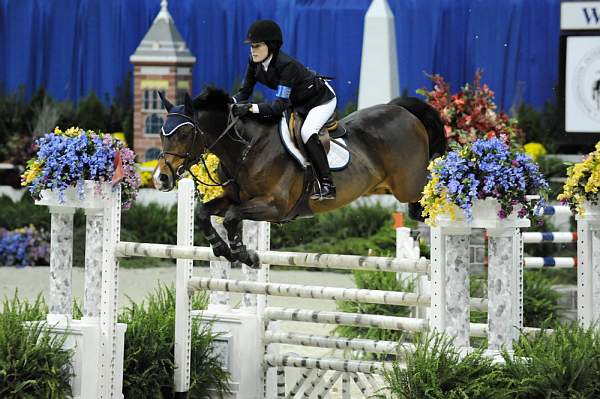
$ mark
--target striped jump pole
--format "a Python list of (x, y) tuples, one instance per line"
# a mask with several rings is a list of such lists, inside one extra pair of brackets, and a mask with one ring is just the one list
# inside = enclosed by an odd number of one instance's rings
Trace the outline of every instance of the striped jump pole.
[(523, 232), (522, 235), (524, 244), (551, 243), (577, 243), (577, 232)]
[(572, 268), (577, 267), (577, 257), (524, 257), (524, 267), (529, 269), (534, 268)]
[[(401, 259), (386, 257), (328, 254), (287, 252), (275, 251), (262, 251), (257, 251), (263, 263), (274, 265), (329, 269), (352, 270), (366, 270), (396, 272), (425, 273), (429, 272), (429, 260), (422, 258), (417, 260), (409, 259)], [(145, 243), (127, 242), (122, 241), (117, 246), (117, 256), (122, 257), (136, 256), (175, 259), (188, 259), (209, 261), (222, 259), (214, 255), (210, 247), (203, 247)]]
[(556, 205), (554, 206), (547, 206), (543, 207), (540, 213), (543, 215), (547, 216), (556, 215), (572, 215), (572, 213), (569, 207), (570, 206)]

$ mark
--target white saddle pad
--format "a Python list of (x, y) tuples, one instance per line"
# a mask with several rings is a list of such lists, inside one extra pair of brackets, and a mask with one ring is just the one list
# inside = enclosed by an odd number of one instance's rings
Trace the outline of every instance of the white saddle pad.
[[(292, 142), (289, 132), (289, 130), (286, 119), (282, 118), (279, 125), (279, 134), (284, 146), (288, 152), (304, 169), (307, 165), (309, 163)], [(350, 155), (349, 151), (332, 141), (330, 143), (330, 150), (327, 156), (328, 162), (331, 170), (340, 170), (345, 168), (348, 164), (350, 160)], [(335, 140), (346, 146), (346, 142), (342, 137)]]

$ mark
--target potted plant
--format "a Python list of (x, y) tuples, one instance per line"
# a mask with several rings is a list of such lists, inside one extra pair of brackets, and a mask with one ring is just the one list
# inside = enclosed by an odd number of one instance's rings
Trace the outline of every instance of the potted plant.
[(128, 209), (134, 203), (141, 181), (140, 175), (136, 173), (134, 161), (135, 155), (122, 141), (107, 134), (102, 134), (73, 127), (63, 132), (57, 127), (54, 131), (43, 136), (36, 141), (38, 149), (36, 157), (29, 160), (25, 171), (22, 176), (22, 185), (27, 187), (34, 198), (45, 205), (54, 205), (87, 200), (93, 201), (105, 195), (111, 184), (121, 183), (122, 203), (123, 209)]
[[(548, 185), (539, 171), (538, 166), (528, 155), (511, 148), (500, 139), (494, 137), (490, 139), (480, 139), (449, 152), (445, 155), (435, 159), (429, 164), (430, 178), (424, 190), (424, 194), (420, 202), (424, 209), (423, 214), (429, 224), (435, 224), (437, 220), (464, 220), (471, 223), (474, 219), (501, 220), (534, 217), (538, 208), (542, 206)], [(540, 200), (533, 203), (527, 196), (533, 194), (540, 195)]]

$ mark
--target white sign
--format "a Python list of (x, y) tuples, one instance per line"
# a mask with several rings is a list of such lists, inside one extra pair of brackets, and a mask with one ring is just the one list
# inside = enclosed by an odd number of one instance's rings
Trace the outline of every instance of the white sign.
[(600, 29), (600, 1), (581, 1), (579, 2), (565, 2), (561, 3), (561, 30), (577, 30)]
[(587, 132), (600, 133), (600, 36), (572, 36), (567, 38), (566, 53), (565, 96), (565, 131), (570, 132)]

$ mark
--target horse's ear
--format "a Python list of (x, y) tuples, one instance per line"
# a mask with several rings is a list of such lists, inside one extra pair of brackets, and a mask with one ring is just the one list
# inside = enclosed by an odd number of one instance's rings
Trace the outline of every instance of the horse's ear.
[(194, 106), (191, 98), (187, 92), (186, 91), (184, 98), (184, 105), (186, 113), (186, 114), (191, 115), (195, 114), (194, 113)]
[(162, 91), (158, 91), (158, 94), (163, 104), (163, 105), (167, 111), (168, 112), (170, 112), (174, 105), (169, 101), (163, 93)]

